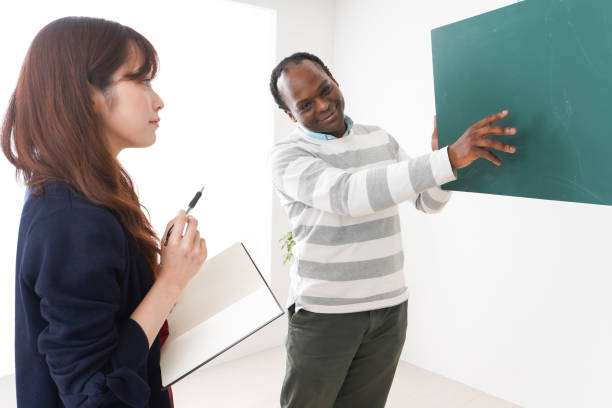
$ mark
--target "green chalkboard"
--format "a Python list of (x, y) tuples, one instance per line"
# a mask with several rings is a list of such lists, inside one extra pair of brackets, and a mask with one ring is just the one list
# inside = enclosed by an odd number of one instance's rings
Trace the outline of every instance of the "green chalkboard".
[(493, 136), (517, 146), (517, 153), (513, 155), (496, 152), (504, 164), (499, 168), (482, 158), (459, 172), (459, 180), (445, 185), (444, 189), (577, 202), (612, 205), (612, 0), (528, 0), (504, 8), (432, 30), (432, 44), (436, 105), (440, 146), (451, 145), (474, 122), (503, 109), (510, 109), (510, 116), (499, 124), (517, 127), (517, 136)]

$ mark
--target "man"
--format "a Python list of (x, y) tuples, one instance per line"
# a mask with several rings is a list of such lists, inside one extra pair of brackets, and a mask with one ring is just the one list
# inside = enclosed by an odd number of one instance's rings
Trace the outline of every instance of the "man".
[(276, 104), (298, 125), (296, 130), (274, 146), (271, 156), (273, 183), (290, 218), (295, 244), (289, 301), (289, 326), (287, 340), (287, 370), (281, 394), (281, 406), (286, 407), (332, 407), (369, 408), (384, 407), (406, 336), (408, 294), (404, 278), (402, 240), (397, 204), (407, 200), (426, 213), (441, 211), (451, 194), (438, 186), (456, 179), (456, 169), (465, 167), (481, 157), (501, 166), (501, 162), (488, 148), (514, 153), (516, 148), (485, 136), (516, 134), (516, 129), (492, 125), (508, 115), (506, 110), (472, 125), (452, 146), (438, 150), (435, 126), (432, 141), (433, 153), (411, 159), (405, 155), (394, 138), (379, 127), (356, 124), (344, 113), (344, 99), (337, 82), (323, 62), (311, 53), (297, 53), (284, 59), (272, 72), (270, 85)]

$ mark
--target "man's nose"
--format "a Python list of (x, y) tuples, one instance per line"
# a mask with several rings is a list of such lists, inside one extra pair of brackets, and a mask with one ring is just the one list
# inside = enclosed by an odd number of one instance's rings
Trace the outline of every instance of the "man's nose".
[(328, 101), (322, 99), (318, 99), (317, 104), (317, 110), (320, 112), (325, 112), (328, 110), (329, 110), (330, 105)]

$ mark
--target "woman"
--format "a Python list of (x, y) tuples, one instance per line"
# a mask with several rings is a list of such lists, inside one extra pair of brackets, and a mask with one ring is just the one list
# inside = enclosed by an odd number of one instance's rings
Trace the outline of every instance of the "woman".
[(130, 178), (116, 158), (123, 148), (148, 146), (154, 143), (163, 102), (150, 86), (157, 69), (157, 56), (153, 47), (144, 37), (128, 27), (102, 19), (68, 17), (52, 22), (37, 34), (27, 54), (4, 121), (1, 138), (4, 153), (29, 188), (22, 214), (17, 251), (15, 328), (17, 400), (20, 407), (171, 407), (169, 392), (161, 389), (159, 331), (183, 289), (200, 268), (207, 256), (206, 246), (197, 229), (197, 221), (182, 212), (167, 225), (176, 225), (167, 245), (162, 247), (142, 209)]

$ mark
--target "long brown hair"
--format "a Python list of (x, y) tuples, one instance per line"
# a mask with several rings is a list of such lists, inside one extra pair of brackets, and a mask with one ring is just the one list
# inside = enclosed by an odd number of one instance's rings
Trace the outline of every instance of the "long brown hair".
[(127, 79), (143, 79), (151, 73), (153, 78), (157, 72), (158, 62), (156, 51), (147, 39), (131, 28), (107, 20), (83, 17), (67, 17), (52, 22), (43, 28), (34, 39), (25, 58), (16, 88), (11, 98), (2, 128), (1, 141), (4, 154), (16, 168), (17, 174), (35, 194), (44, 194), (44, 183), (56, 180), (66, 181), (93, 203), (110, 209), (119, 219), (124, 228), (135, 240), (155, 276), (158, 268), (159, 240), (141, 206), (130, 177), (110, 150), (103, 132), (101, 118), (95, 113), (89, 87), (93, 86), (104, 92), (111, 86), (113, 73), (130, 59), (130, 49), (135, 47), (143, 56), (143, 63), (136, 71), (128, 75)]

